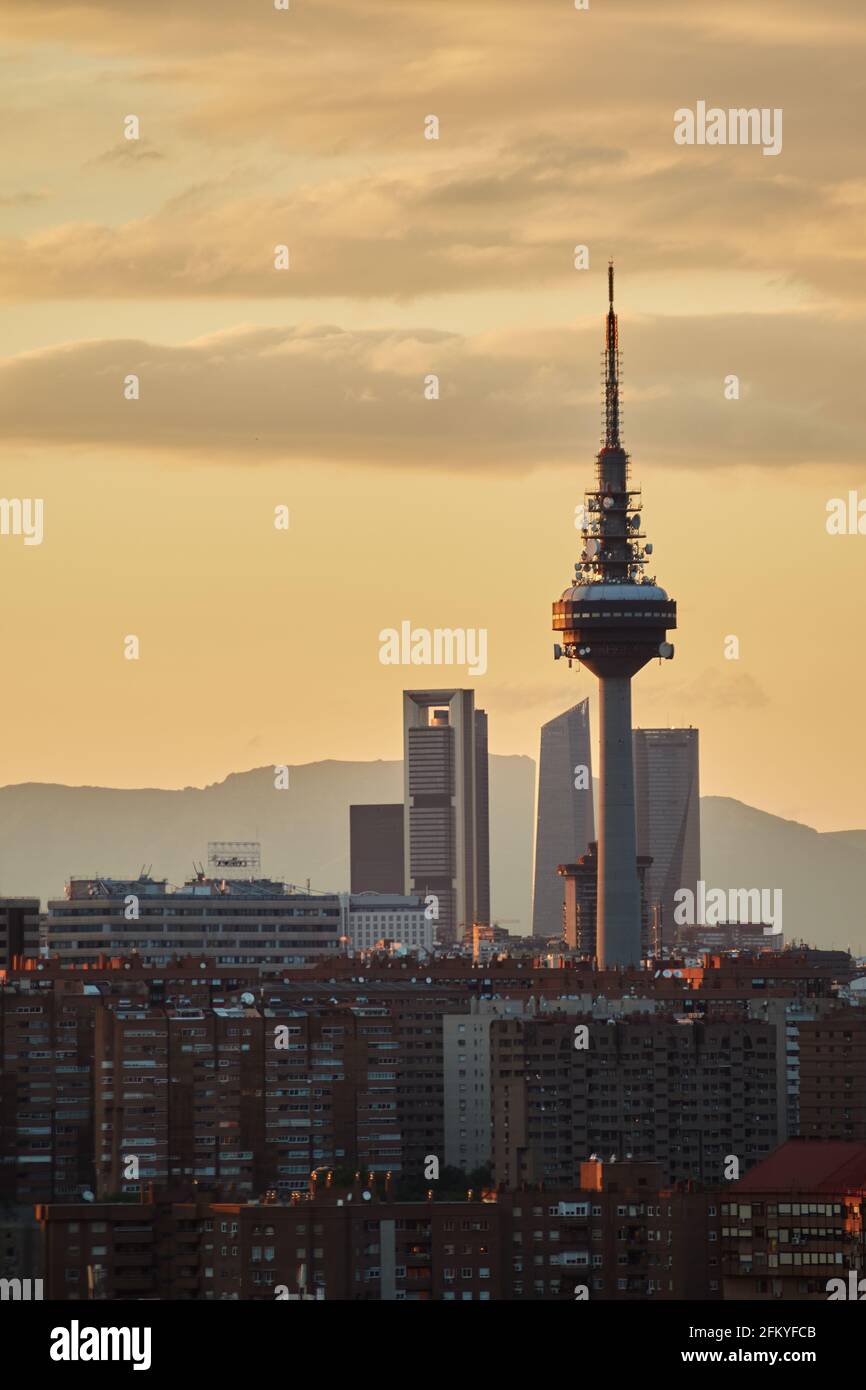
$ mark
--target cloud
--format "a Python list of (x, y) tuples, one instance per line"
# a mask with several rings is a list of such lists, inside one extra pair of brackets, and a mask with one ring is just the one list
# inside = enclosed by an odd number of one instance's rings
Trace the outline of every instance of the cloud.
[[(821, 189), (782, 174), (769, 177), (757, 151), (732, 151), (739, 161), (728, 167), (721, 153), (693, 165), (672, 155), (649, 171), (614, 148), (590, 146), (576, 152), (554, 138), (538, 136), (496, 156), (473, 156), (421, 170), (413, 164), (381, 172), (300, 184), (284, 195), (227, 199), (225, 179), (209, 179), (174, 194), (156, 212), (119, 224), (68, 222), (0, 241), (0, 298), (10, 301), (79, 298), (386, 298), (405, 301), (435, 294), (503, 289), (519, 293), (557, 285), (577, 302), (585, 279), (574, 268), (574, 245), (587, 244), (596, 266), (613, 246), (632, 276), (644, 272), (675, 278), (691, 271), (739, 273), (750, 271), (842, 296), (850, 306), (866, 301), (866, 283), (862, 274), (861, 228), (866, 182), (851, 177)], [(820, 220), (834, 224), (834, 256), (818, 256), (815, 249)], [(99, 161), (162, 158), (154, 151), (127, 155), (137, 142), (122, 142)], [(275, 247), (289, 247), (290, 269), (275, 270)], [(780, 264), (776, 248), (787, 247)]]
[[(63, 298), (342, 297), (406, 299), (445, 293), (575, 287), (570, 248), (584, 241), (601, 260), (614, 248), (634, 272), (757, 271), (823, 295), (863, 303), (862, 214), (865, 185), (859, 129), (849, 116), (859, 103), (866, 28), (861, 0), (839, 0), (819, 14), (811, 0), (740, 0), (712, 6), (628, 0), (580, 14), (562, 0), (494, 0), (459, 0), (394, 6), (393, 0), (332, 0), (276, 13), (266, 0), (246, 6), (227, 0), (152, 0), (146, 5), (117, 5), (116, 0), (0, 0), (5, 30), (27, 52), (27, 79), (3, 99), (6, 122), (24, 125), (40, 161), (61, 145), (86, 168), (151, 165), (167, 201), (133, 220), (78, 219), (82, 207), (105, 207), (87, 186), (57, 199), (59, 221), (0, 244), (0, 297), (13, 301)], [(756, 149), (679, 148), (673, 145), (673, 112), (700, 99), (724, 105), (784, 107), (784, 153), (768, 160)], [(226, 191), (185, 198), (177, 187), (192, 169), (223, 170), (226, 162), (269, 166), (256, 199)], [(124, 109), (142, 109), (168, 155), (127, 140), (103, 153), (106, 123)], [(292, 271), (273, 272), (273, 247), (284, 242), (292, 251)], [(440, 141), (422, 138), (427, 113), (441, 118)]]
[(125, 138), (89, 162), (92, 166), (125, 166), (132, 167), (145, 162), (165, 160), (165, 155), (142, 139), (129, 140)]
[[(574, 464), (576, 442), (596, 437), (599, 424), (597, 377), (601, 319), (572, 328), (465, 335), (423, 329), (344, 330), (327, 324), (276, 328), (241, 327), (180, 345), (158, 345), (135, 340), (84, 341), (27, 353), (0, 362), (0, 434), (23, 443), (141, 448), (247, 461), (292, 459), (521, 473), (542, 465)], [(785, 316), (732, 315), (719, 318), (646, 318), (638, 325), (620, 321), (627, 369), (624, 414), (627, 436), (644, 460), (684, 466), (815, 463), (829, 467), (862, 459), (862, 423), (857, 392), (866, 370), (866, 351), (859, 325), (804, 313)], [(741, 399), (725, 400), (724, 381), (733, 364), (741, 377)], [(140, 378), (140, 400), (125, 400), (122, 384), (130, 373)], [(425, 399), (425, 378), (439, 377), (439, 400)]]
[(769, 697), (752, 675), (738, 670), (733, 662), (725, 662), (723, 670), (707, 668), (697, 677), (687, 682), (669, 682), (664, 690), (648, 688), (641, 694), (647, 705), (660, 704), (696, 712), (722, 712), (730, 710), (759, 710), (770, 704)]
[(0, 206), (7, 207), (21, 207), (30, 206), (41, 202), (50, 196), (46, 190), (22, 190), (17, 192), (0, 195)]

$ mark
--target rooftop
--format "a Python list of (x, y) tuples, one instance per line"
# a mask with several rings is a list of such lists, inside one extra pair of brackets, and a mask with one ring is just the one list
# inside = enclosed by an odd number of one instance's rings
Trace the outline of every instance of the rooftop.
[(792, 1139), (783, 1144), (734, 1185), (736, 1193), (794, 1192), (798, 1193), (839, 1192), (866, 1187), (866, 1143), (824, 1140)]

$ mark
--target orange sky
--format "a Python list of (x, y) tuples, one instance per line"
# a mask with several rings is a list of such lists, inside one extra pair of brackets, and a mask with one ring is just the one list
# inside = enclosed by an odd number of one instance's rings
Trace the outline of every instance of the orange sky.
[[(401, 756), (401, 688), (472, 683), (489, 714), (492, 751), (537, 754), (539, 724), (594, 689), (593, 678), (553, 662), (550, 605), (569, 581), (579, 547), (573, 512), (594, 473), (607, 256), (615, 255), (624, 366), (624, 421), (659, 579), (680, 605), (675, 662), (647, 668), (635, 681), (635, 722), (700, 726), (702, 788), (829, 830), (865, 825), (862, 752), (864, 536), (828, 536), (827, 501), (866, 489), (863, 449), (866, 176), (857, 121), (866, 15), (858, 2), (606, 3), (578, 13), (563, 0), (333, 4), (157, 0), (144, 4), (0, 0), (4, 125), (14, 129), (0, 200), (0, 403), (5, 497), (44, 499), (44, 543), (0, 535), (6, 734), (0, 780), (184, 786), (264, 763)], [(378, 633), (407, 619), (416, 626), (487, 629), (488, 673), (382, 666)], [(673, 112), (697, 104), (783, 108), (783, 152), (675, 145)], [(589, 246), (590, 269), (573, 269), (574, 245)], [(125, 635), (140, 637), (140, 660), (124, 660)], [(124, 400), (124, 377), (139, 376), (141, 399)], [(290, 270), (273, 269), (277, 244), (289, 245)], [(740, 400), (724, 399), (727, 374), (740, 376)], [(127, 115), (139, 116), (140, 140), (123, 139)], [(439, 116), (440, 140), (423, 139), (427, 115)], [(424, 400), (424, 378), (439, 376), (440, 399)], [(272, 525), (279, 504), (291, 509), (288, 532)], [(740, 638), (739, 660), (724, 657), (727, 635)]]

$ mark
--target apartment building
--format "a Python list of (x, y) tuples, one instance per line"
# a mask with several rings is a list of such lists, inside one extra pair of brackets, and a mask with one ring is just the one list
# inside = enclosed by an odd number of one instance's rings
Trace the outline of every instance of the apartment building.
[(337, 1185), (331, 1172), (320, 1172), (285, 1200), (239, 1201), (191, 1194), (150, 1194), (142, 1204), (88, 1203), (38, 1206), (36, 1213), (42, 1234), (47, 1298), (82, 1299), (95, 1287), (101, 1297), (227, 1300), (451, 1301), (455, 1302), (615, 1300), (687, 1298), (706, 1301), (720, 1296), (718, 1269), (718, 1198), (714, 1194), (660, 1187), (656, 1165), (589, 1162), (578, 1186), (556, 1190), (539, 1187), (468, 1194), (465, 1200), (393, 1201), (390, 1179), (359, 1171), (351, 1187)]
[(798, 1138), (791, 1139), (722, 1194), (720, 1231), (724, 1298), (748, 1301), (826, 1300), (832, 1295), (843, 1299), (860, 1296), (857, 1286), (866, 1271), (866, 1239), (863, 1232), (866, 1209), (866, 1143)]
[(539, 1180), (558, 1187), (575, 1184), (580, 1164), (594, 1153), (659, 1163), (667, 1183), (692, 1179), (712, 1184), (724, 1180), (727, 1157), (734, 1154), (744, 1171), (767, 1155), (778, 1142), (784, 1123), (786, 1097), (779, 1081), (778, 1049), (784, 1046), (784, 1033), (775, 1025), (742, 1014), (704, 1019), (699, 1015), (637, 1014), (600, 1019), (589, 1012), (496, 1020), (490, 1025), (494, 1178), (509, 1187)]

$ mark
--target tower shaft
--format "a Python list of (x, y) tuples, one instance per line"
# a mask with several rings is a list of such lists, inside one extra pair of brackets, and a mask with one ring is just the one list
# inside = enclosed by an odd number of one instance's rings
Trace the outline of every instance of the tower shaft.
[(600, 744), (600, 786), (596, 948), (599, 968), (637, 965), (641, 959), (640, 891), (638, 878), (632, 741), (631, 680), (628, 675), (604, 675), (599, 677)]

